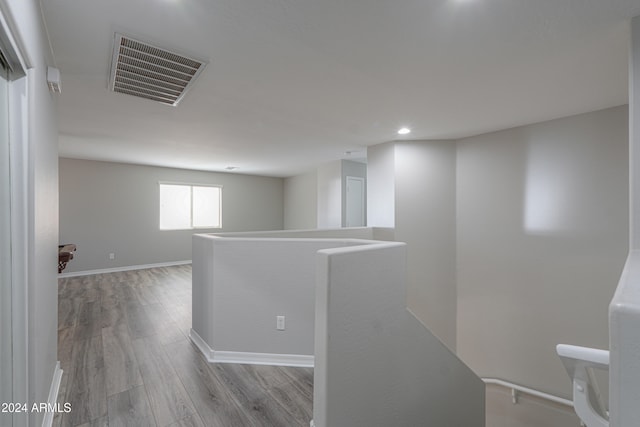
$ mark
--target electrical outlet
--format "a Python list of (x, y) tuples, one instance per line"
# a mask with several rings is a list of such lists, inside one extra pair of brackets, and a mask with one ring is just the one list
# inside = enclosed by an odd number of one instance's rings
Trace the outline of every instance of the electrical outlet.
[(276, 324), (277, 330), (285, 330), (285, 316), (277, 316), (277, 319)]
[(109, 253), (109, 258), (110, 260), (114, 260), (115, 258), (115, 253)]

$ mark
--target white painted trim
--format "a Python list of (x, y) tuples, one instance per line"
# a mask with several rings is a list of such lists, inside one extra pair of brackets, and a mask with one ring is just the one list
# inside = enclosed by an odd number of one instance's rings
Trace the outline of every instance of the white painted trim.
[(186, 260), (182, 261), (178, 261), (158, 263), (140, 265), (126, 266), (103, 269), (90, 270), (74, 272), (62, 273), (58, 275), (59, 278), (74, 277), (98, 274), (118, 272), (137, 270), (147, 269), (161, 267), (167, 267), (181, 265), (191, 264), (193, 262), (190, 260)]
[(314, 367), (314, 356), (310, 355), (279, 354), (263, 353), (241, 352), (218, 351), (214, 351), (213, 363), (234, 363), (245, 364), (266, 365), (279, 366), (302, 367)]
[(205, 357), (209, 363), (213, 363), (213, 356), (214, 352), (206, 342), (200, 337), (198, 333), (191, 328), (190, 331), (189, 336), (191, 340), (198, 348)]
[(206, 358), (209, 363), (228, 363), (247, 364), (297, 367), (314, 367), (314, 355), (283, 354), (244, 352), (222, 351), (214, 351), (192, 328), (190, 331), (190, 337), (192, 341), (200, 350)]
[[(62, 377), (63, 371), (60, 366), (60, 362), (57, 361), (55, 368), (53, 377), (47, 401), (47, 407), (52, 408), (56, 407), (58, 395)], [(44, 416), (42, 426), (45, 427), (51, 427), (52, 425), (55, 412), (51, 411), (47, 411)]]
[[(481, 378), (487, 384), (491, 384), (500, 386), (511, 389), (513, 394), (515, 391), (520, 392), (537, 397), (568, 406), (573, 407), (573, 401), (556, 396), (533, 389), (516, 384), (508, 382), (503, 380), (491, 378)], [(517, 397), (518, 396), (514, 395), (514, 403), (517, 403)]]
[[(5, 2), (0, 2), (0, 36), (4, 38), (5, 55), (11, 55), (14, 60), (9, 86), (9, 108), (12, 113), (9, 118), (11, 205), (11, 276), (12, 298), (11, 307), (12, 329), (11, 335), (13, 380), (12, 391), (14, 402), (27, 402), (29, 398), (29, 367), (28, 363), (29, 345), (29, 303), (28, 299), (30, 247), (29, 224), (31, 214), (29, 202), (32, 191), (29, 185), (30, 155), (29, 126), (30, 115), (29, 111), (30, 101), (29, 84), (33, 78), (33, 74), (26, 74), (31, 64), (24, 42), (20, 35), (12, 12)], [(29, 425), (29, 412), (13, 415), (13, 423), (15, 427)]]

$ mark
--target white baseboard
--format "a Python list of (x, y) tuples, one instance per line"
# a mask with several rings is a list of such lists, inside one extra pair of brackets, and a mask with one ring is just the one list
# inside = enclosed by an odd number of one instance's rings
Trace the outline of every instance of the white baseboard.
[(197, 332), (192, 329), (190, 329), (189, 337), (191, 340), (206, 358), (209, 363), (213, 362), (213, 356), (214, 352), (206, 342), (201, 338)]
[(314, 367), (314, 355), (283, 354), (244, 352), (220, 351), (213, 350), (192, 328), (190, 331), (190, 338), (206, 358), (209, 363), (232, 363), (245, 364), (266, 365), (279, 366), (302, 367)]
[(244, 364), (267, 365), (279, 366), (302, 367), (314, 367), (314, 356), (308, 355), (282, 354), (263, 353), (243, 352), (214, 351), (213, 363), (237, 363)]
[[(54, 373), (48, 397), (47, 402), (49, 408), (55, 407), (57, 400), (62, 377), (63, 371), (60, 366), (60, 362), (57, 361), (54, 371)], [(52, 411), (47, 411), (44, 416), (42, 426), (45, 427), (51, 427), (55, 413)]]
[(193, 262), (190, 260), (185, 260), (183, 261), (166, 262), (149, 264), (117, 267), (104, 269), (89, 270), (74, 272), (62, 273), (58, 274), (58, 278), (74, 277), (98, 274), (118, 272), (137, 270), (153, 268), (160, 267), (167, 267), (181, 265), (191, 264)]

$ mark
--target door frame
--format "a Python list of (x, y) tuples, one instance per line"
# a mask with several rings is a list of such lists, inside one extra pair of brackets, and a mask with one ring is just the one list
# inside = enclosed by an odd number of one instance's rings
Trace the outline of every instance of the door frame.
[[(10, 216), (10, 236), (11, 248), (10, 252), (11, 274), (11, 337), (13, 382), (12, 386), (13, 402), (29, 402), (28, 341), (28, 300), (29, 220), (29, 181), (28, 176), (29, 166), (28, 121), (28, 70), (31, 66), (25, 59), (20, 41), (14, 34), (15, 28), (4, 3), (0, 2), (0, 49), (10, 68), (8, 83), (9, 109), (9, 135), (10, 205), (8, 212)], [(16, 427), (28, 426), (29, 413), (13, 413), (12, 425)]]

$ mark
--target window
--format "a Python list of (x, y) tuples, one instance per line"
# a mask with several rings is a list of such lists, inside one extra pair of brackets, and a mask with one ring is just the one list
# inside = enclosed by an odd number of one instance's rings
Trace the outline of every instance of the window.
[(167, 230), (192, 229), (199, 228), (221, 228), (221, 187), (216, 186), (175, 184), (160, 183), (160, 230)]

